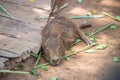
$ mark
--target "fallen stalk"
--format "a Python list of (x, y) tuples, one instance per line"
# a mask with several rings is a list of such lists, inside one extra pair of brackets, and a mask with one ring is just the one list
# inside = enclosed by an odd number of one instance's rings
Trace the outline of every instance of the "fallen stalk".
[(104, 30), (114, 24), (113, 23), (112, 21), (111, 23), (109, 23), (97, 30), (88, 36), (89, 37), (90, 37), (96, 34), (97, 33), (98, 33)]
[(81, 52), (85, 50), (89, 49), (94, 46), (98, 44), (96, 43), (91, 44), (93, 45), (89, 45), (84, 47), (79, 50), (80, 51), (70, 53), (62, 57), (64, 58), (61, 59), (64, 59), (71, 56)]
[(41, 51), (40, 54), (39, 54), (34, 66), (34, 67), (37, 66), (37, 65), (39, 62), (41, 58)]
[(109, 17), (118, 21), (120, 21), (120, 20), (115, 17), (111, 15), (106, 12), (102, 12), (103, 14)]
[(74, 19), (78, 19), (91, 18), (101, 18), (105, 16), (103, 15), (94, 15), (92, 16), (71, 16), (70, 18)]
[(1, 11), (6, 14), (12, 18), (16, 18), (11, 14), (1, 5), (0, 6), (0, 11)]
[(29, 72), (21, 71), (17, 71), (5, 70), (0, 70), (0, 73), (12, 73), (25, 74), (31, 74)]

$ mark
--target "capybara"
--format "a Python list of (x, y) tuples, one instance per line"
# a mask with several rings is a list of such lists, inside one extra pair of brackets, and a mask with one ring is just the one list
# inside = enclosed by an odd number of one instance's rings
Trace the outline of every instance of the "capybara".
[(90, 44), (92, 44), (92, 40), (86, 37), (83, 32), (78, 28), (80, 27), (75, 26), (77, 25), (72, 22), (72, 21), (65, 17), (61, 16), (60, 17), (56, 17), (47, 23), (45, 27), (43, 28), (42, 33), (42, 43), (43, 55), (44, 57), (51, 65), (56, 66), (60, 64), (62, 56), (66, 53), (65, 52), (66, 48), (70, 46), (70, 44), (74, 42), (77, 38), (81, 38), (85, 43), (89, 45)]

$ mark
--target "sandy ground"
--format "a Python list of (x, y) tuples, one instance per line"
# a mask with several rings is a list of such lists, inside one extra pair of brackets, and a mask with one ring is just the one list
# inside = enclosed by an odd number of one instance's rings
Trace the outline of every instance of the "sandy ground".
[[(107, 29), (97, 34), (96, 35), (98, 43), (98, 44), (102, 44), (104, 43), (108, 45), (108, 46), (106, 49), (102, 50), (98, 50), (97, 52), (93, 53), (86, 53), (82, 52), (76, 55), (72, 56), (70, 61), (62, 61), (62, 62), (59, 66), (55, 67), (51, 66), (46, 66), (48, 67), (48, 71), (44, 71), (40, 69), (38, 69), (38, 72), (41, 74), (37, 77), (36, 77), (32, 75), (11, 74), (7, 74), (4, 77), (0, 78), (0, 80), (50, 80), (50, 78), (54, 76), (58, 78), (58, 80), (120, 80), (120, 62), (116, 63), (112, 59), (116, 56), (120, 58), (120, 23), (108, 17), (103, 17), (105, 18), (86, 19), (74, 19), (73, 21), (78, 25), (86, 20), (92, 24), (92, 27), (90, 28), (84, 29), (83, 28), (84, 32), (88, 32), (90, 33), (96, 30), (102, 26), (110, 22), (113, 22), (119, 27), (115, 30)], [(83, 0), (85, 1), (81, 4), (77, 4), (76, 0), (68, 0), (69, 6), (63, 10), (58, 13), (61, 15), (63, 15), (68, 17), (74, 15), (85, 15), (93, 10), (97, 10), (97, 14), (101, 14), (104, 10), (105, 11), (115, 16), (120, 15), (120, 1), (118, 0)], [(23, 70), (29, 71), (32, 67), (33, 66), (35, 61), (33, 58), (30, 58), (24, 62), (25, 67)], [(75, 51), (78, 51), (86, 44), (82, 43), (80, 43), (73, 47), (74, 52)]]

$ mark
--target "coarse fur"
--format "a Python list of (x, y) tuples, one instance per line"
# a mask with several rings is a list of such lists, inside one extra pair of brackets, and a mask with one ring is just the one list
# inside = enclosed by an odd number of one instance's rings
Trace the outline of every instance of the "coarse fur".
[(66, 47), (69, 47), (71, 43), (73, 43), (77, 38), (81, 38), (86, 44), (90, 44), (93, 42), (90, 39), (83, 35), (85, 34), (71, 21), (69, 19), (62, 16), (63, 17), (56, 17), (49, 22), (47, 24), (43, 29), (42, 32), (42, 42), (43, 54), (45, 58), (51, 65), (56, 66), (60, 64), (62, 56), (65, 54)]

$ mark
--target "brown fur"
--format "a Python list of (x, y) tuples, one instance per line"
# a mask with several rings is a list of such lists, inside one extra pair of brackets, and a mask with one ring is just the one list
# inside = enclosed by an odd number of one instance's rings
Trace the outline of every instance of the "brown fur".
[(44, 54), (45, 59), (49, 62), (51, 63), (49, 64), (56, 66), (54, 65), (58, 65), (61, 61), (61, 59), (65, 52), (65, 48), (70, 46), (70, 44), (76, 40), (76, 39), (80, 37), (82, 40), (83, 38), (83, 42), (84, 40), (86, 44), (91, 44), (92, 42), (89, 38), (85, 37), (83, 33), (73, 22), (68, 19), (64, 17), (57, 17), (55, 18), (49, 22), (47, 24), (43, 29), (42, 32), (42, 46)]

